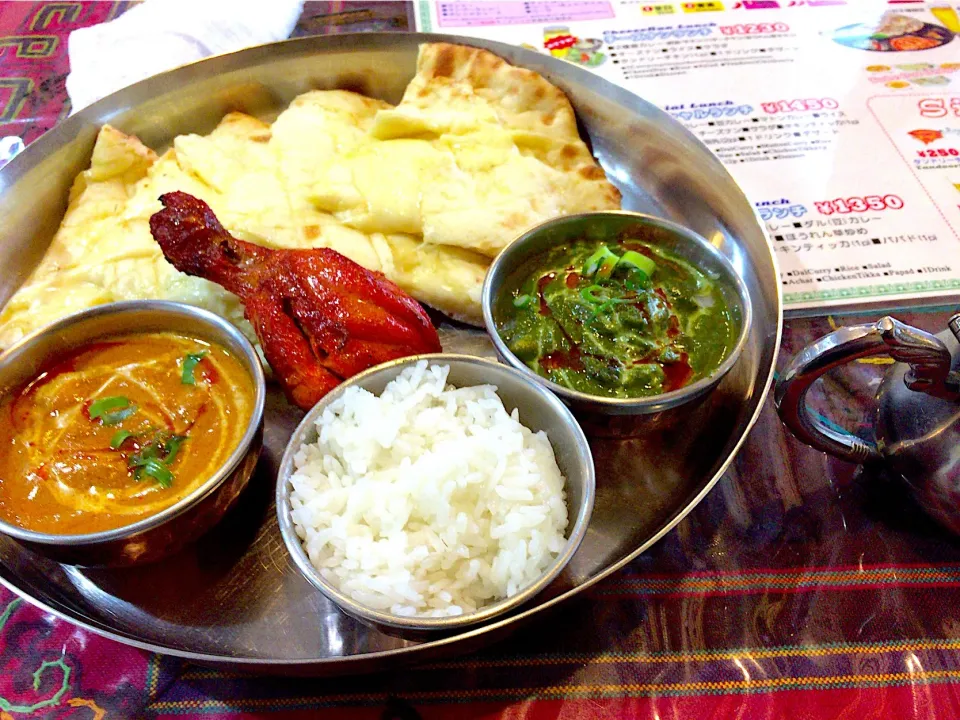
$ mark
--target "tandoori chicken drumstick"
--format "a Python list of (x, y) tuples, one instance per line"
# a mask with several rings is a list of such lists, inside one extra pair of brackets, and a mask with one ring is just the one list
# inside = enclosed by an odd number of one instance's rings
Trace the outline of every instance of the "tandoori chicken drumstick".
[(150, 229), (168, 261), (181, 272), (214, 281), (239, 297), (256, 332), (265, 355), (291, 402), (307, 410), (342, 380), (379, 363), (416, 354), (439, 352), (441, 348), (437, 333), (422, 306), (379, 273), (369, 271), (336, 251), (325, 249), (290, 250), (266, 248), (234, 238), (224, 228), (206, 203), (184, 192), (172, 192), (159, 197), (165, 208), (150, 217)]

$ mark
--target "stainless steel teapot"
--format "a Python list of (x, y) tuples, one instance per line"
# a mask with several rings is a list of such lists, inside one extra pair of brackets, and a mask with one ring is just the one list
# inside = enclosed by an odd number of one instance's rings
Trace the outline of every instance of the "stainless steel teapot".
[[(937, 520), (960, 534), (960, 372), (960, 313), (949, 319), (948, 329), (935, 336), (886, 316), (875, 323), (838, 329), (807, 346), (790, 363), (782, 374), (775, 391), (775, 402), (782, 421), (802, 442), (842, 459), (858, 463), (881, 459), (906, 480), (919, 503)], [(897, 361), (883, 378), (877, 393), (877, 413), (874, 440), (865, 440), (829, 425), (807, 405), (807, 394), (814, 382), (827, 372), (854, 360), (886, 354)]]

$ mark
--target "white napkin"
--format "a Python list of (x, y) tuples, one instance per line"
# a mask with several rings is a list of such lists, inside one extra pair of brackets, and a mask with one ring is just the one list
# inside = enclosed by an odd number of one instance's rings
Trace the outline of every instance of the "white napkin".
[(110, 22), (76, 30), (68, 38), (68, 52), (71, 71), (65, 83), (74, 112), (119, 89), (157, 73), (212, 55), (234, 51), (250, 46), (288, 38), (302, 11), (302, 0), (147, 0)]

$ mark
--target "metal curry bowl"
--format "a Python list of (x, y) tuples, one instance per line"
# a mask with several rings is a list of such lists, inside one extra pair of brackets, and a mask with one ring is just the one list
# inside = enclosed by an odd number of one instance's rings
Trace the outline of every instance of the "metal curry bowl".
[[(505, 248), (493, 262), (487, 274), (482, 293), (482, 305), (485, 325), (500, 358), (506, 363), (546, 386), (576, 410), (603, 415), (647, 415), (672, 409), (703, 397), (715, 387), (737, 362), (746, 343), (752, 320), (751, 299), (745, 284), (731, 262), (703, 237), (676, 223), (642, 214), (623, 211), (602, 211), (555, 218), (530, 229)], [(709, 375), (676, 390), (651, 396), (632, 398), (614, 398), (589, 394), (562, 386), (536, 373), (511, 351), (500, 335), (497, 326), (497, 305), (503, 293), (519, 275), (529, 270), (529, 262), (551, 247), (567, 244), (581, 237), (610, 243), (629, 238), (664, 247), (716, 279), (736, 327), (736, 341), (720, 365)]]
[[(584, 540), (594, 505), (596, 481), (593, 459), (586, 436), (568, 409), (542, 385), (530, 381), (521, 373), (490, 360), (471, 356), (442, 353), (414, 356), (379, 365), (342, 383), (309, 411), (292, 435), (280, 465), (276, 496), (276, 506), (281, 535), (296, 566), (309, 582), (348, 615), (387, 634), (418, 638), (431, 637), (469, 628), (505, 614), (532, 599), (560, 575)], [(543, 430), (551, 441), (559, 468), (566, 480), (566, 501), (568, 512), (567, 542), (557, 557), (537, 580), (510, 597), (485, 606), (474, 612), (452, 617), (409, 617), (372, 609), (357, 602), (326, 580), (310, 561), (294, 528), (290, 504), (291, 478), (294, 472), (294, 458), (303, 444), (317, 441), (316, 421), (331, 404), (341, 397), (348, 387), (359, 386), (377, 395), (405, 369), (426, 359), (430, 365), (449, 365), (448, 384), (459, 387), (491, 384), (497, 386), (497, 393), (508, 411), (519, 409), (521, 423), (535, 432)]]
[(31, 531), (0, 520), (0, 531), (35, 552), (64, 564), (94, 567), (116, 567), (137, 565), (156, 561), (180, 550), (218, 522), (246, 487), (257, 462), (262, 442), (263, 417), (266, 389), (264, 374), (255, 350), (248, 340), (229, 322), (207, 311), (191, 306), (165, 301), (128, 301), (102, 305), (67, 317), (25, 338), (0, 356), (0, 395), (31, 380), (58, 355), (87, 343), (122, 335), (151, 332), (176, 332), (219, 344), (232, 352), (251, 377), (255, 393), (252, 413), (241, 441), (220, 469), (190, 494), (160, 512), (119, 528), (86, 534), (56, 534)]

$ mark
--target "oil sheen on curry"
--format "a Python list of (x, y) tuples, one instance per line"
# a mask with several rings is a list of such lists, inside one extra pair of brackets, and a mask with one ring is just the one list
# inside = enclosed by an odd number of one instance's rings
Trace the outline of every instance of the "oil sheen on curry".
[(712, 374), (735, 346), (736, 328), (718, 281), (675, 254), (651, 243), (628, 239), (609, 244), (581, 239), (565, 246), (552, 248), (527, 262), (501, 297), (496, 308), (497, 329), (510, 350), (535, 372), (566, 388), (597, 396), (620, 398), (644, 397), (674, 391)]
[(239, 360), (217, 345), (171, 333), (145, 333), (89, 344), (72, 352), (25, 385), (0, 399), (0, 518), (28, 530), (58, 534), (86, 534), (128, 525), (169, 507), (204, 483), (225, 463), (242, 438), (254, 404), (254, 385)]

